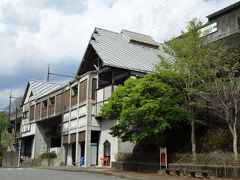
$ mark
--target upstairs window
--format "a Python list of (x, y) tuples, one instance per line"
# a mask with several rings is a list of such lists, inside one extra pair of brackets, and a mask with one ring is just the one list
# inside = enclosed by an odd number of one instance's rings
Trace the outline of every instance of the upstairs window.
[(49, 106), (54, 106), (55, 104), (55, 97), (53, 97), (49, 99)]
[(79, 101), (81, 102), (86, 100), (87, 92), (87, 80), (83, 80), (85, 81), (80, 82), (80, 88)]
[(78, 90), (78, 85), (76, 85), (72, 87), (71, 92), (71, 96), (77, 96)]
[(42, 109), (43, 109), (47, 108), (47, 100), (46, 100), (42, 102)]

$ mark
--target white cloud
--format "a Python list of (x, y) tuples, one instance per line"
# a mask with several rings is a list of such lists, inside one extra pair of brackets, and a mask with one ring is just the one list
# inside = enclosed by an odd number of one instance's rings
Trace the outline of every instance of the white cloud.
[[(60, 64), (67, 59), (69, 59), (69, 63), (74, 62), (80, 62), (81, 59), (91, 34), (95, 26), (119, 32), (122, 28), (142, 33), (151, 34), (156, 40), (161, 42), (174, 36), (177, 36), (191, 18), (196, 17), (203, 19), (207, 15), (213, 12), (237, 1), (238, 0), (213, 0), (209, 1), (203, 0), (180, 0), (182, 1), (170, 0), (167, 1), (161, 0), (79, 0), (80, 3), (73, 3), (65, 7), (66, 3), (62, 0), (60, 4), (55, 4), (59, 1), (52, 2), (43, 0), (28, 4), (27, 0), (19, 0), (15, 1), (5, 0), (0, 3), (0, 77), (9, 75), (13, 76), (17, 74), (22, 65), (31, 67), (32, 70), (45, 67), (49, 64)], [(5, 92), (0, 90), (0, 101), (4, 96)], [(71, 5), (75, 13), (70, 13), (71, 7)], [(82, 6), (86, 9), (74, 7), (76, 6)], [(15, 79), (21, 80), (19, 76)], [(23, 82), (22, 86), (26, 85)], [(30, 79), (35, 77), (28, 77)]]

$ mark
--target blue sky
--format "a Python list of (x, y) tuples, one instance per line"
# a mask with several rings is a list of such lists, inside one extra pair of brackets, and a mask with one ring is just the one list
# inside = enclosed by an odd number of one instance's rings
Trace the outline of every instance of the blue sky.
[[(7, 105), (9, 93), (12, 89), (14, 96), (22, 96), (28, 80), (31, 79), (45, 79), (48, 64), (51, 64), (51, 70), (56, 73), (75, 75), (91, 34), (95, 27), (103, 28), (119, 32), (124, 29), (152, 35), (156, 41), (162, 42), (180, 34), (180, 31), (186, 27), (186, 23), (194, 17), (199, 18), (206, 23), (206, 16), (237, 1), (238, 0), (183, 0), (179, 1), (173, 0), (73, 0), (36, 0), (32, 1), (24, 0), (0, 0), (0, 108)], [(56, 78), (51, 81), (63, 81), (63, 79)]]

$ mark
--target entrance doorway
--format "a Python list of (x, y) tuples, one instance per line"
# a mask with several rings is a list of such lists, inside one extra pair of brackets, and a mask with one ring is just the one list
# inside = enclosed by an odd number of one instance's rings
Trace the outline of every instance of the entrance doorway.
[(110, 162), (111, 152), (111, 145), (109, 141), (107, 140), (103, 143), (104, 151), (104, 162), (102, 164), (106, 166), (110, 166)]
[(72, 162), (73, 166), (76, 166), (76, 143), (72, 143)]

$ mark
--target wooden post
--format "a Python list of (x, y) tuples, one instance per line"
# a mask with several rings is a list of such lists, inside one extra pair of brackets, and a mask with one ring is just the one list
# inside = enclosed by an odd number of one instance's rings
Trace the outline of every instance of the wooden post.
[(167, 147), (165, 145), (161, 145), (160, 148), (160, 170), (166, 170), (167, 168)]

